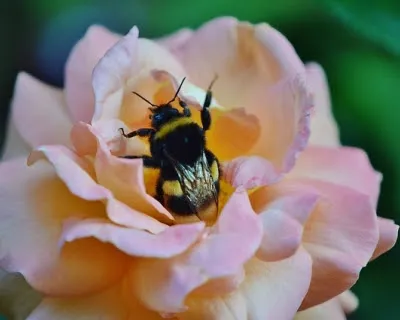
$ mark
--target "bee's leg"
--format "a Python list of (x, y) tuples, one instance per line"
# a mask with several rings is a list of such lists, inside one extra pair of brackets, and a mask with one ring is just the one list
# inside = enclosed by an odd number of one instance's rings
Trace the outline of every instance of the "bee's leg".
[(137, 136), (141, 137), (152, 136), (155, 132), (155, 130), (151, 128), (142, 128), (131, 132), (127, 134), (126, 135), (123, 128), (118, 129), (121, 131), (122, 135), (126, 138), (131, 138)]
[(159, 168), (160, 166), (160, 165), (159, 161), (156, 160), (150, 156), (144, 155), (140, 156), (132, 155), (128, 155), (124, 156), (119, 156), (119, 158), (130, 159), (142, 159), (143, 161), (143, 165), (146, 167), (155, 168)]
[(179, 100), (179, 103), (180, 105), (183, 109), (183, 114), (185, 117), (189, 117), (191, 116), (191, 112), (188, 106), (185, 101)]
[(212, 93), (211, 89), (213, 85), (217, 79), (217, 76), (215, 76), (215, 77), (211, 83), (206, 93), (205, 102), (204, 100), (203, 107), (201, 113), (201, 119), (204, 132), (205, 131), (209, 129), (211, 125), (211, 116), (209, 110), (210, 104), (211, 106), (212, 97)]

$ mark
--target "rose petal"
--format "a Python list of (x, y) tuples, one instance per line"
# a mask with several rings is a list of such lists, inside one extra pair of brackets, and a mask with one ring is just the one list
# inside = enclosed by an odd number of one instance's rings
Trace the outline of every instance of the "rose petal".
[(359, 149), (350, 147), (342, 147), (338, 148), (310, 146), (305, 149), (300, 155), (293, 170), (288, 175), (289, 178), (311, 178), (329, 182), (353, 188), (356, 190), (369, 196), (374, 206), (376, 207), (379, 195), (380, 187), (380, 183), (382, 179), (382, 175), (374, 170), (365, 152)]
[(228, 162), (221, 164), (223, 175), (223, 179), (230, 183), (232, 186), (237, 187), (242, 186), (246, 189), (251, 189), (253, 188), (272, 184), (277, 182), (280, 178), (269, 161), (261, 157), (253, 156), (255, 157), (240, 157)]
[(126, 290), (123, 284), (111, 288), (95, 295), (67, 299), (49, 298), (44, 299), (38, 307), (27, 319), (28, 320), (92, 320), (96, 320), (100, 319), (105, 320), (135, 319), (158, 320), (163, 320), (159, 315), (144, 308), (140, 305), (134, 297), (126, 295)]
[(95, 66), (108, 49), (114, 45), (121, 37), (101, 26), (94, 25), (89, 28), (84, 36), (73, 48), (66, 64), (65, 77), (65, 88), (67, 105), (72, 118), (76, 122), (81, 121), (90, 122), (94, 111), (94, 98), (93, 89), (91, 84), (92, 80), (92, 73)]
[(58, 175), (68, 188), (71, 193), (82, 199), (90, 201), (98, 201), (107, 200), (107, 209), (108, 217), (113, 221), (117, 223), (125, 223), (131, 227), (156, 233), (164, 230), (167, 226), (139, 211), (129, 208), (128, 206), (114, 198), (113, 194), (103, 186), (96, 183), (93, 179), (94, 173), (89, 162), (79, 157), (67, 148), (60, 146), (42, 146), (31, 153), (27, 163), (32, 164), (41, 159), (46, 159), (53, 165)]
[(81, 123), (81, 124), (74, 126), (73, 133), (77, 129), (79, 133), (72, 134), (74, 144), (78, 147), (77, 149), (81, 152), (86, 151), (82, 147), (82, 137), (91, 146), (85, 148), (92, 152), (96, 151), (94, 163), (95, 167), (97, 181), (104, 187), (111, 191), (115, 198), (138, 211), (144, 212), (161, 220), (171, 223), (174, 220), (172, 216), (162, 205), (146, 192), (143, 171), (143, 162), (139, 159), (124, 159), (118, 158), (112, 155), (102, 139), (97, 136), (94, 128), (89, 125)]
[(4, 148), (0, 158), (4, 161), (14, 158), (22, 156), (27, 156), (30, 151), (30, 146), (23, 140), (21, 136), (18, 132), (11, 118), (8, 123), (6, 136), (5, 137)]
[(310, 254), (313, 260), (313, 274), (310, 288), (301, 308), (310, 307), (324, 302), (341, 293), (352, 286), (358, 278), (361, 268), (365, 266), (370, 259), (378, 241), (378, 231), (376, 215), (368, 196), (360, 193), (350, 188), (316, 180), (304, 180), (300, 182), (304, 191), (310, 189), (319, 193), (320, 197), (316, 207), (305, 225), (303, 236), (303, 245)]
[(175, 75), (180, 76), (184, 75), (184, 70), (176, 59), (168, 50), (154, 42), (147, 39), (138, 39), (138, 29), (134, 26), (128, 34), (119, 41), (109, 50), (96, 66), (93, 73), (93, 85), (95, 96), (95, 113), (93, 119), (93, 124), (100, 120), (120, 118), (128, 124), (143, 120), (147, 113), (148, 104), (137, 96), (133, 95), (131, 91), (136, 91), (146, 97), (152, 97), (157, 88), (155, 82), (150, 76), (150, 71), (154, 69), (162, 69), (170, 72)]
[(83, 240), (67, 246), (61, 251), (57, 245), (58, 239), (61, 234), (61, 225), (63, 220), (70, 217), (98, 217), (103, 215), (104, 210), (100, 203), (89, 203), (71, 195), (49, 165), (41, 163), (30, 168), (26, 166), (24, 159), (18, 159), (8, 162), (3, 162), (0, 166), (0, 199), (2, 206), (0, 213), (1, 224), (0, 237), (0, 266), (11, 272), (21, 272), (29, 283), (36, 289), (47, 294), (61, 295), (82, 294), (98, 290), (110, 285), (120, 277), (126, 266), (125, 256), (110, 245), (100, 243), (92, 239)]
[[(15, 89), (14, 96), (11, 107), (11, 118), (22, 137), (32, 148), (44, 144), (59, 144), (70, 145), (69, 134), (72, 125), (68, 115), (65, 109), (65, 104), (62, 91), (43, 83), (24, 72), (18, 73)], [(52, 121), (42, 121), (47, 118)]]
[(379, 236), (379, 240), (376, 248), (371, 259), (375, 259), (389, 250), (394, 246), (397, 240), (399, 227), (393, 220), (378, 217)]
[[(249, 152), (252, 148), (260, 135), (261, 129), (261, 125), (257, 116), (247, 113), (244, 108), (239, 108), (233, 109), (228, 106), (221, 106), (213, 96), (209, 108), (212, 120), (210, 129), (206, 133), (207, 148), (213, 152), (221, 161), (233, 159)], [(201, 114), (200, 112), (203, 107), (206, 95), (206, 90), (193, 85), (189, 80), (185, 80), (179, 92), (179, 98), (187, 102), (192, 112), (192, 119), (202, 127)], [(164, 103), (172, 98), (182, 82), (168, 72), (157, 70), (153, 70), (152, 75), (157, 82), (163, 83), (163, 86), (155, 97), (154, 103), (159, 104)], [(230, 131), (225, 129), (230, 127)]]
[[(178, 78), (169, 72), (162, 70), (152, 70), (151, 74), (154, 80), (161, 84), (162, 84), (161, 93), (155, 96), (156, 99), (159, 96), (167, 96), (168, 98), (172, 98), (180, 86), (180, 89), (178, 93), (178, 97), (183, 100), (189, 105), (192, 105), (198, 108), (199, 112), (202, 108), (206, 97), (207, 92), (205, 88), (202, 88), (195, 85), (188, 79), (185, 78), (185, 80), (182, 84), (183, 78)], [(228, 108), (219, 104), (215, 97), (212, 97), (209, 107), (211, 111), (214, 109), (229, 110)], [(154, 101), (158, 104), (165, 102), (166, 101)]]
[(256, 144), (248, 153), (261, 155), (273, 163), (277, 170), (287, 172), (293, 165), (297, 153), (305, 147), (309, 133), (309, 123), (308, 114), (311, 107), (311, 101), (305, 79), (305, 69), (293, 48), (281, 34), (266, 24), (261, 24), (254, 27), (246, 23), (240, 23), (234, 18), (220, 18), (211, 21), (200, 28), (176, 53), (195, 84), (203, 88), (207, 88), (216, 73), (220, 77), (213, 87), (213, 91), (220, 104), (232, 107), (245, 107), (247, 112), (258, 117), (262, 126), (261, 134)]
[(31, 288), (20, 274), (12, 273), (7, 273), (0, 268), (0, 314), (1, 314), (10, 319), (26, 319), (29, 314), (39, 303), (41, 298), (40, 295)]
[(87, 219), (85, 220), (71, 220), (66, 223), (61, 238), (61, 246), (66, 242), (71, 242), (78, 239), (93, 237), (103, 242), (111, 243), (120, 250), (132, 256), (164, 258), (170, 258), (183, 252), (197, 240), (203, 231), (205, 223), (187, 224), (172, 226), (155, 235), (144, 231), (115, 225), (104, 219)]
[(250, 195), (250, 199), (253, 207), (263, 221), (264, 233), (260, 248), (257, 253), (257, 257), (264, 261), (275, 261), (287, 258), (294, 254), (300, 245), (302, 240), (304, 224), (316, 205), (318, 198), (318, 194), (309, 190), (304, 191), (287, 182), (283, 182), (267, 187), (259, 189)]
[(156, 39), (156, 42), (165, 47), (170, 51), (173, 52), (179, 49), (179, 47), (185, 43), (192, 35), (194, 31), (188, 28), (183, 28), (169, 35)]
[(346, 320), (345, 315), (338, 298), (334, 298), (324, 303), (308, 309), (297, 313), (294, 320), (322, 320), (320, 319), (327, 320)]
[(329, 90), (326, 76), (322, 67), (316, 63), (308, 63), (306, 66), (308, 82), (309, 82), (313, 93), (315, 108), (311, 118), (311, 133), (309, 141), (310, 145), (333, 146), (335, 147), (340, 146), (339, 130), (331, 110), (331, 104)]
[(252, 211), (246, 192), (238, 189), (231, 197), (225, 206), (217, 223), (208, 235), (204, 236), (202, 240), (189, 251), (173, 259), (161, 260), (141, 260), (137, 262), (132, 274), (132, 282), (141, 301), (149, 308), (157, 311), (171, 313), (183, 311), (185, 298), (189, 293), (205, 284), (210, 280), (229, 277), (235, 277), (242, 272), (243, 264), (253, 256), (259, 245), (262, 235), (262, 227), (258, 216)]
[(212, 320), (227, 319), (292, 319), (296, 312), (303, 298), (307, 291), (311, 275), (311, 260), (309, 255), (301, 248), (296, 254), (289, 258), (278, 262), (262, 262), (256, 259), (252, 259), (246, 266), (246, 278), (239, 289), (229, 295), (206, 298), (196, 297), (190, 297), (187, 302), (189, 310), (178, 317), (183, 320), (206, 319)]

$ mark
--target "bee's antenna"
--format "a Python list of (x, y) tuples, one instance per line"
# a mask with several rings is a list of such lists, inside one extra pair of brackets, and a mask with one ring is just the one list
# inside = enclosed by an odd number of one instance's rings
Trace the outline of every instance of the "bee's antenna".
[(218, 78), (218, 76), (216, 73), (215, 75), (209, 86), (207, 91), (210, 91), (212, 87)]
[[(144, 97), (138, 93), (136, 92), (131, 92), (136, 95), (149, 104), (153, 107), (157, 107), (159, 106), (152, 103)], [(151, 110), (150, 107), (149, 109)]]
[(186, 78), (187, 77), (184, 77), (179, 86), (176, 92), (174, 97), (166, 104), (168, 104), (172, 103), (177, 97)]

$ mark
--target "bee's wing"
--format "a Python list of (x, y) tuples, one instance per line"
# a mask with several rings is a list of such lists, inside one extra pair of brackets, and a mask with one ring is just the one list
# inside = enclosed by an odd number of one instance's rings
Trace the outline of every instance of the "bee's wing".
[(206, 157), (205, 153), (203, 153), (193, 166), (188, 166), (178, 162), (173, 163), (179, 178), (180, 183), (184, 194), (196, 215), (197, 213), (197, 209), (202, 205), (204, 201), (212, 197), (218, 209), (218, 196), (217, 192)]

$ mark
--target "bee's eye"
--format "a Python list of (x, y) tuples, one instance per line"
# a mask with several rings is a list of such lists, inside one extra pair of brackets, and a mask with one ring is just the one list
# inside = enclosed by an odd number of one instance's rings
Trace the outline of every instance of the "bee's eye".
[(184, 143), (188, 143), (189, 141), (190, 140), (186, 137), (184, 137), (183, 141)]

